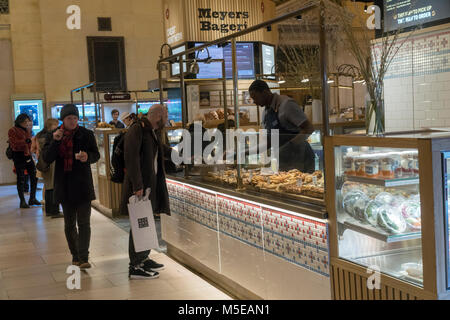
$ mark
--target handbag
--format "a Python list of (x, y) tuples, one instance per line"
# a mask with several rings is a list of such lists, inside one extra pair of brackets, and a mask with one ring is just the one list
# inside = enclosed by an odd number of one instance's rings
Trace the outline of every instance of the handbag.
[(146, 191), (144, 196), (140, 199), (134, 195), (129, 198), (128, 208), (135, 250), (137, 252), (146, 251), (152, 249), (159, 249), (159, 245), (151, 201), (149, 200), (150, 192), (150, 187)]
[(50, 165), (45, 162), (42, 158), (42, 156), (40, 153), (39, 156), (36, 166), (36, 169), (41, 172), (48, 172), (50, 168)]

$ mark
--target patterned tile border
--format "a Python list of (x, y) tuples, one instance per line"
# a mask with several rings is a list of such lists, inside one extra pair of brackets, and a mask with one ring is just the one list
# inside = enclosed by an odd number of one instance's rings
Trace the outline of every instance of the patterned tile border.
[(219, 232), (292, 263), (329, 278), (328, 224), (316, 220), (304, 218), (284, 211), (267, 207), (240, 199), (208, 191), (189, 185), (167, 180), (170, 198), (172, 213), (186, 218), (202, 225), (213, 231)]

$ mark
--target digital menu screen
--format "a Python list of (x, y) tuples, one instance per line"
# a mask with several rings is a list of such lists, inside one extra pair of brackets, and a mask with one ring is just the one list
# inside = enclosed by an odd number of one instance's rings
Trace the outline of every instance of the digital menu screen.
[[(236, 48), (238, 75), (239, 79), (250, 79), (255, 77), (254, 47), (253, 43), (237, 43)], [(216, 59), (225, 59), (226, 78), (231, 79), (233, 75), (232, 64), (232, 48), (231, 44), (227, 44), (222, 47), (216, 46), (218, 45), (208, 47), (211, 58)], [(213, 79), (222, 78), (222, 64), (219, 62), (209, 64), (199, 63), (200, 71), (197, 75), (197, 79)], [(198, 58), (202, 59), (207, 58), (208, 54), (206, 49), (198, 54)], [(196, 43), (195, 46), (199, 46), (203, 43)]]
[(387, 32), (406, 28), (450, 18), (450, 0), (384, 0), (384, 30)]
[(275, 50), (274, 46), (262, 44), (262, 60), (263, 74), (266, 75), (271, 75), (275, 73), (274, 67), (275, 63)]

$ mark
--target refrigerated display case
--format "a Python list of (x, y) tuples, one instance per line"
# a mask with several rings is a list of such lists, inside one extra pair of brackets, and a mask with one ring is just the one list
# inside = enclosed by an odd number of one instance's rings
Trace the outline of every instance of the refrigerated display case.
[[(443, 131), (428, 131), (405, 134), (393, 134), (382, 137), (348, 136), (326, 137), (325, 142), (327, 205), (330, 222), (330, 251), (333, 294), (335, 299), (426, 299), (447, 298), (448, 281), (442, 278), (447, 275), (444, 259), (440, 256), (448, 256), (448, 231), (443, 235), (444, 227), (448, 215), (442, 191), (447, 179), (446, 173), (447, 155), (450, 159), (450, 133)], [(375, 287), (371, 281), (379, 275), (380, 280)]]

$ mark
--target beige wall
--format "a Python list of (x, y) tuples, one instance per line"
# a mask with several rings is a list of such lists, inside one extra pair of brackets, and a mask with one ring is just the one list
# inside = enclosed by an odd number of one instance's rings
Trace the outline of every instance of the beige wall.
[[(57, 101), (62, 101), (70, 99), (70, 90), (74, 88), (89, 82), (89, 73), (86, 36), (123, 36), (125, 40), (125, 46), (127, 85), (129, 90), (143, 90), (147, 88), (147, 81), (157, 78), (156, 63), (159, 57), (160, 47), (164, 40), (162, 10), (162, 0), (92, 0), (68, 1), (40, 0), (40, 16), (42, 23), (42, 34), (45, 75), (45, 89), (48, 102)], [(65, 13), (68, 4), (78, 4), (81, 9), (81, 30), (68, 30), (66, 26), (66, 20), (69, 15)], [(112, 17), (112, 32), (97, 32), (97, 17)]]
[(13, 165), (12, 161), (8, 160), (5, 155), (5, 151), (7, 146), (7, 134), (9, 129), (13, 123), (12, 119), (13, 115), (10, 98), (13, 93), (14, 85), (14, 78), (11, 42), (9, 39), (0, 39), (0, 138), (0, 184), (4, 184), (14, 182), (15, 176), (12, 171)]

